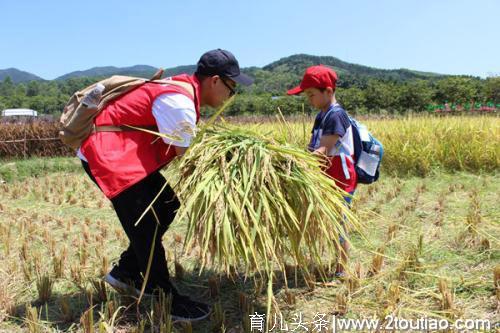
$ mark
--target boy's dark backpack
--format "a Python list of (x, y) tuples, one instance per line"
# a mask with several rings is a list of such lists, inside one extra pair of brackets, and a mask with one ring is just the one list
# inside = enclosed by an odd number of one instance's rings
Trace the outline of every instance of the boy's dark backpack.
[(384, 151), (383, 146), (368, 130), (365, 125), (362, 124), (350, 116), (349, 117), (353, 132), (354, 156), (355, 169), (358, 179), (358, 183), (365, 184), (370, 184), (378, 180), (380, 172), (380, 167)]

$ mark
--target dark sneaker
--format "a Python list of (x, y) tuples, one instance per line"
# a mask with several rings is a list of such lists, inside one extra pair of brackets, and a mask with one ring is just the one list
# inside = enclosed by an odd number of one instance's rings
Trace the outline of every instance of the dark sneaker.
[(335, 272), (334, 277), (330, 284), (335, 285), (339, 285), (345, 282), (347, 278), (347, 274), (343, 271), (339, 272)]
[[(142, 279), (132, 278), (129, 275), (123, 274), (114, 269), (104, 277), (104, 281), (108, 283), (111, 286), (118, 292), (122, 294), (130, 295), (139, 297), (142, 286)], [(146, 287), (144, 294), (146, 296), (151, 296), (152, 292), (151, 288)]]
[(201, 302), (195, 301), (186, 296), (175, 293), (172, 300), (172, 307), (171, 312), (172, 320), (191, 321), (191, 322), (196, 321), (202, 320), (206, 318), (210, 315), (211, 310), (209, 305)]
[(335, 272), (335, 278), (338, 279), (346, 279), (347, 277), (346, 273), (343, 271), (339, 272)]

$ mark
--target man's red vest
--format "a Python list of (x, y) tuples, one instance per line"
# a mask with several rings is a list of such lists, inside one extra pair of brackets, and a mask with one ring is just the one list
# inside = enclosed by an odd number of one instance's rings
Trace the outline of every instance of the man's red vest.
[[(120, 193), (169, 163), (176, 155), (174, 147), (167, 144), (158, 136), (140, 131), (123, 131), (121, 132), (97, 132), (92, 134), (82, 143), (81, 151), (87, 160), (91, 171), (101, 189), (107, 197), (111, 199)], [(200, 116), (199, 107), (199, 82), (195, 76), (179, 75), (171, 79), (187, 82), (193, 86), (195, 94), (194, 99), (186, 90), (179, 86), (147, 83), (109, 103), (94, 120), (95, 126), (110, 126), (129, 125), (139, 127), (146, 127), (157, 126), (156, 121), (152, 113), (153, 102), (159, 95), (167, 93), (180, 93), (190, 98), (194, 102), (198, 121)]]

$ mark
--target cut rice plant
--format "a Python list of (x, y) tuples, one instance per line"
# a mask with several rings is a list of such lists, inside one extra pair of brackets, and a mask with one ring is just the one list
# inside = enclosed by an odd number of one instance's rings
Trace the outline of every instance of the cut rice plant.
[(158, 298), (152, 298), (151, 303), (152, 312), (150, 317), (150, 321), (151, 327), (158, 327), (159, 332), (171, 333), (173, 329), (173, 324), (172, 317), (170, 313), (172, 308), (172, 295), (161, 292)]
[(216, 301), (213, 306), (213, 310), (211, 316), (211, 332), (216, 333), (221, 332), (225, 332), (225, 314), (224, 310), (220, 301)]
[(185, 270), (179, 261), (175, 260), (174, 264), (175, 272), (175, 276), (176, 280), (181, 281), (184, 279), (185, 275)]
[(395, 310), (398, 303), (400, 302), (401, 298), (401, 291), (400, 286), (398, 281), (393, 281), (388, 287), (386, 299), (384, 303), (385, 307), (391, 311), (391, 312)]
[(106, 302), (108, 299), (108, 294), (105, 282), (101, 279), (92, 279), (91, 278), (90, 283), (92, 287), (96, 301), (101, 302)]
[(355, 276), (352, 276), (346, 279), (347, 289), (350, 295), (351, 294), (352, 294), (360, 288), (360, 280), (359, 278)]
[(288, 305), (292, 306), (296, 304), (296, 295), (293, 293), (289, 291), (285, 291), (285, 301)]
[(257, 273), (268, 278), (268, 306), (272, 293), (273, 269), (285, 272), (286, 262), (291, 260), (310, 277), (309, 267), (325, 267), (325, 253), (335, 253), (340, 235), (348, 237), (342, 226), (345, 217), (350, 221), (346, 226), (348, 231), (362, 231), (360, 224), (345, 204), (344, 192), (335, 186), (334, 181), (321, 171), (323, 163), (318, 157), (302, 149), (266, 137), (248, 130), (220, 126), (207, 128), (195, 138), (195, 142), (182, 159), (179, 168), (181, 177), (175, 188), (182, 204), (177, 216), (188, 221), (184, 249), (187, 253), (194, 247), (200, 246), (201, 269), (209, 265), (222, 269), (229, 275), (231, 266), (243, 267), (246, 276)]
[(240, 292), (239, 297), (239, 306), (241, 313), (241, 325), (244, 333), (249, 333), (252, 331), (251, 328), (251, 317), (254, 313), (254, 307), (252, 303), (248, 298), (248, 296), (244, 293)]
[(33, 307), (30, 305), (26, 305), (26, 314), (24, 320), (26, 327), (27, 331), (30, 333), (40, 333), (44, 331), (41, 319), (41, 308), (40, 311), (37, 307)]
[(368, 277), (374, 276), (380, 272), (382, 268), (384, 260), (384, 255), (385, 249), (386, 248), (383, 247), (379, 248), (372, 260), (372, 263), (367, 275), (370, 276)]
[(334, 312), (335, 315), (342, 316), (346, 314), (348, 310), (348, 296), (346, 292), (340, 292), (336, 295), (335, 300), (335, 302), (336, 306)]
[(38, 300), (42, 303), (46, 303), (51, 298), (54, 281), (49, 275), (39, 275), (37, 278), (36, 285), (38, 293)]
[(68, 322), (72, 321), (74, 317), (74, 313), (72, 309), (69, 300), (70, 299), (66, 296), (62, 296), (58, 301), (59, 305), (60, 317), (63, 322)]
[(62, 278), (64, 274), (64, 257), (62, 256), (56, 255), (52, 257), (52, 263), (54, 274), (54, 278), (57, 279)]
[(15, 315), (16, 311), (16, 304), (15, 299), (16, 301), (15, 295), (12, 289), (12, 279), (2, 273), (0, 276), (0, 323), (7, 317)]
[(193, 330), (191, 322), (187, 321), (180, 323), (181, 328), (181, 332), (184, 333), (193, 333)]
[(500, 265), (497, 265), (494, 269), (494, 287), (497, 301), (500, 307)]
[(101, 262), (100, 271), (100, 276), (105, 276), (109, 270), (109, 261), (107, 257), (103, 257)]
[(72, 282), (76, 284), (77, 286), (81, 286), (83, 277), (82, 274), (82, 268), (78, 262), (74, 263), (73, 263), (70, 268), (70, 273)]
[(94, 333), (95, 331), (95, 326), (94, 328), (95, 323), (94, 318), (94, 308), (91, 303), (90, 308), (85, 311), (80, 318), (80, 322), (82, 331), (85, 333)]
[(219, 279), (215, 276), (211, 276), (208, 280), (209, 290), (209, 294), (212, 299), (216, 300), (219, 298), (220, 294), (220, 286)]

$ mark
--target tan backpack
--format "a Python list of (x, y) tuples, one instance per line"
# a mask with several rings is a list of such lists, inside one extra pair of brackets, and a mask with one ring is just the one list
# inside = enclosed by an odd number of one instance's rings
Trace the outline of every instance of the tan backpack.
[[(189, 83), (167, 79), (160, 79), (163, 73), (163, 69), (159, 69), (152, 78), (148, 80), (143, 78), (116, 75), (103, 80), (74, 93), (65, 106), (63, 113), (60, 118), (61, 128), (59, 133), (59, 137), (64, 144), (73, 148), (78, 149), (86, 138), (94, 131), (122, 131), (127, 124), (119, 124), (123, 126), (104, 126), (101, 128), (94, 126), (93, 120), (109, 102), (146, 83), (171, 84), (179, 86), (185, 89), (194, 99), (194, 89)], [(104, 87), (101, 99), (97, 108), (93, 107), (88, 107), (81, 102), (85, 95), (93, 90), (100, 82)]]

